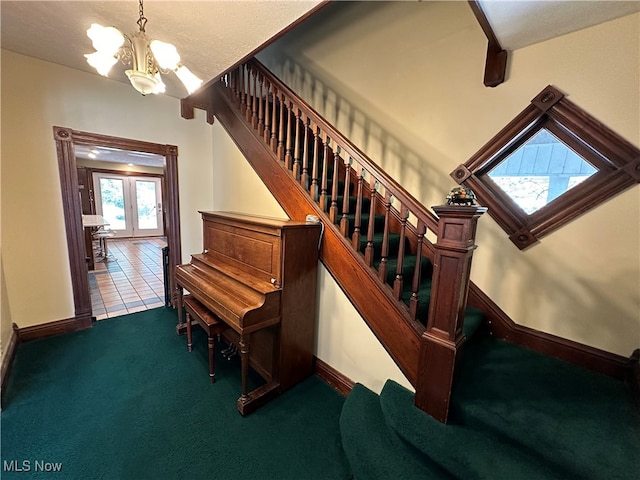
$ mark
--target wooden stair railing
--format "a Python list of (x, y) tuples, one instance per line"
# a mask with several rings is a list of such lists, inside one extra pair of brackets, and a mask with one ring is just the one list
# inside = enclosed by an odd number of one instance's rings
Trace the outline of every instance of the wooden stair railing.
[[(312, 213), (320, 217), (326, 228), (321, 253), (322, 261), (416, 390), (416, 404), (442, 422), (446, 421), (456, 355), (464, 341), (463, 326), (477, 220), (486, 209), (479, 207), (442, 206), (436, 208), (439, 220), (328, 122), (256, 60), (252, 59), (231, 71), (204, 91), (182, 100), (182, 117), (193, 118), (193, 108), (206, 109), (209, 123), (216, 116), (288, 215), (299, 220)], [(434, 245), (428, 238), (438, 238)]]

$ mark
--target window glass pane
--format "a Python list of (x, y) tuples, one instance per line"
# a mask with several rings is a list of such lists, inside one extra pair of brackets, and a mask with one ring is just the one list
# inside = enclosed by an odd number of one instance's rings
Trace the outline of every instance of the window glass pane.
[(138, 227), (141, 229), (154, 229), (158, 228), (156, 205), (156, 184), (152, 181), (138, 181), (136, 183), (136, 197), (138, 217)]
[(491, 178), (501, 189), (507, 193), (514, 202), (528, 214), (530, 214), (545, 206), (547, 202), (549, 187), (549, 176), (497, 176)]
[(521, 208), (528, 214), (534, 213), (589, 177), (598, 171), (593, 166), (547, 130), (543, 129), (538, 132), (489, 172), (488, 176)]
[(109, 228), (113, 230), (122, 230), (126, 229), (125, 218), (123, 179), (100, 178), (100, 189), (102, 205), (102, 215), (109, 224)]

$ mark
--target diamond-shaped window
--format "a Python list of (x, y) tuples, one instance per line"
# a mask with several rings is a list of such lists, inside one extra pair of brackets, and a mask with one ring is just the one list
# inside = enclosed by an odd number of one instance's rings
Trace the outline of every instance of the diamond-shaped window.
[(451, 175), (457, 182), (473, 190), (480, 204), (488, 207), (489, 213), (508, 234), (510, 239), (521, 249), (531, 246), (544, 236), (624, 190), (640, 182), (640, 150), (568, 100), (561, 91), (549, 85), (534, 98), (526, 108), (465, 163), (454, 170)]
[(486, 175), (495, 183), (527, 214), (534, 213), (597, 172), (596, 168), (575, 152), (545, 128), (537, 132)]

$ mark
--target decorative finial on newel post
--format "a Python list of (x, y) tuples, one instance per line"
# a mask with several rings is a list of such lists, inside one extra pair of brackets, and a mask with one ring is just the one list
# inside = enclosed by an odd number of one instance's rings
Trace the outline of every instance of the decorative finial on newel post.
[(446, 198), (447, 200), (447, 205), (461, 205), (472, 206), (476, 205), (475, 199), (476, 199), (474, 192), (469, 188), (462, 186), (455, 186), (449, 193)]
[(415, 400), (415, 405), (445, 424), (448, 416), (452, 382), (458, 351), (464, 341), (463, 328), (464, 315), (467, 301), (472, 254), (476, 247), (475, 240), (477, 221), (488, 209), (475, 204), (475, 194), (467, 187), (460, 186), (452, 189), (448, 195), (446, 205), (432, 207), (439, 218), (438, 223), (437, 241), (434, 245), (435, 250), (431, 297), (426, 331), (421, 338), (421, 342)]

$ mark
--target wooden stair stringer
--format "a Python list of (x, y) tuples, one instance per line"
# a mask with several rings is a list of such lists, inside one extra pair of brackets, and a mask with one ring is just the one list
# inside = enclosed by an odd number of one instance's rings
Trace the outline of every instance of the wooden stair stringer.
[(217, 84), (209, 89), (208, 116), (214, 115), (232, 139), (257, 174), (289, 217), (294, 220), (304, 221), (307, 214), (315, 215), (322, 219), (325, 229), (320, 254), (320, 259), (377, 338), (412, 385), (416, 384), (418, 372), (418, 362), (420, 347), (420, 337), (424, 327), (411, 320), (408, 313), (398, 301), (393, 298), (390, 288), (379, 280), (371, 268), (367, 266), (361, 254), (357, 252), (309, 195), (263, 140), (257, 136), (257, 132), (241, 117), (236, 107), (232, 106), (224, 90)]

